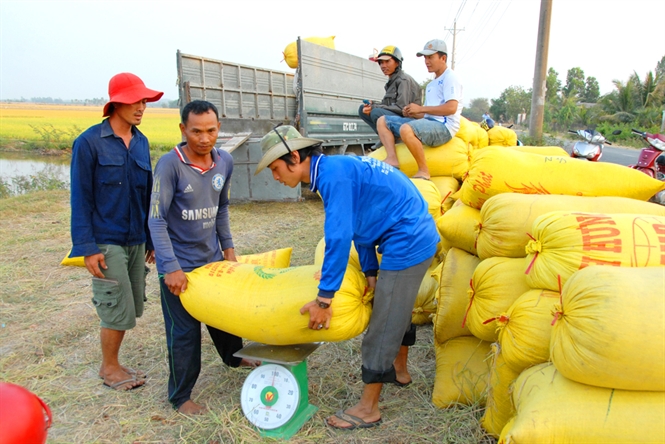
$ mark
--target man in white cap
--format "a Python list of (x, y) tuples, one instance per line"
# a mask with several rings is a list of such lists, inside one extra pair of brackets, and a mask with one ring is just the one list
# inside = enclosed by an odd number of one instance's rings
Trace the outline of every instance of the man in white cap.
[(416, 81), (402, 70), (403, 57), (400, 50), (395, 46), (385, 46), (376, 57), (369, 59), (377, 62), (383, 74), (390, 78), (384, 87), (386, 92), (381, 102), (376, 103), (369, 101), (359, 107), (359, 116), (371, 127), (374, 132), (377, 132), (376, 122), (382, 115), (403, 116), (403, 108), (412, 103), (422, 104), (422, 90)]
[(430, 175), (423, 149), (423, 145), (434, 147), (445, 144), (459, 131), (462, 108), (462, 86), (457, 75), (447, 65), (447, 47), (444, 41), (436, 39), (428, 42), (416, 56), (424, 56), (428, 72), (435, 73), (435, 78), (427, 85), (424, 106), (417, 103), (412, 103), (403, 108), (404, 117), (386, 116), (379, 118), (377, 125), (378, 133), (387, 153), (385, 162), (395, 167), (399, 167), (399, 161), (396, 154), (395, 145), (395, 138), (400, 137), (418, 164), (418, 170), (412, 178), (430, 179)]
[(136, 127), (141, 123), (147, 102), (158, 101), (164, 93), (147, 88), (140, 78), (130, 73), (121, 73), (111, 78), (109, 85), (109, 102), (104, 106), (103, 116), (108, 118), (86, 130), (74, 141), (71, 165), (71, 234), (73, 246), (69, 257), (84, 256), (86, 268), (92, 276), (92, 302), (100, 319), (102, 359), (99, 375), (103, 380), (104, 386), (121, 391), (130, 390), (143, 385), (145, 376), (143, 372), (120, 365), (118, 355), (125, 332), (136, 325), (136, 318), (142, 316), (145, 297), (145, 277), (147, 268), (143, 262), (154, 263), (154, 255), (147, 224), (152, 182), (152, 173), (148, 140)]

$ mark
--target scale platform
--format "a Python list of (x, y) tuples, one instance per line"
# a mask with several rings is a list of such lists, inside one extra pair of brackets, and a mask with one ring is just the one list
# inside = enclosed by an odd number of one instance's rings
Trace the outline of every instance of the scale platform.
[(243, 384), (241, 395), (241, 404), (245, 417), (257, 427), (261, 436), (285, 439), (289, 439), (298, 432), (304, 423), (312, 417), (319, 408), (309, 403), (307, 368), (306, 358), (319, 347), (322, 343), (310, 343), (280, 346), (252, 343), (233, 354), (234, 356), (247, 359), (260, 360), (262, 364), (250, 373)]

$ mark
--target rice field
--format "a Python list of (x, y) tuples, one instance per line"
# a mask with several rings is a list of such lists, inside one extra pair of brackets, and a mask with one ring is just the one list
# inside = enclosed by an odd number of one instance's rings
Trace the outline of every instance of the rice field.
[[(82, 131), (95, 124), (100, 123), (103, 119), (101, 106), (55, 105), (24, 103), (0, 103), (0, 140), (3, 146), (8, 145), (16, 146), (22, 143), (39, 142), (45, 143), (47, 148), (61, 148), (65, 145), (70, 144)], [(146, 111), (140, 129), (148, 138), (152, 147), (171, 147), (181, 140), (179, 127), (179, 109), (155, 108), (150, 107)], [(48, 146), (50, 143), (57, 146)]]

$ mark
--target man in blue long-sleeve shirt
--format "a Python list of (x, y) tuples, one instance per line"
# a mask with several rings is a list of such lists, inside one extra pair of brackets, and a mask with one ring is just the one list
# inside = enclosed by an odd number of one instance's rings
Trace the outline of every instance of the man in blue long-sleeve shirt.
[(93, 302), (100, 318), (102, 362), (99, 374), (107, 387), (118, 390), (130, 390), (144, 384), (144, 373), (120, 365), (118, 355), (125, 332), (135, 326), (137, 317), (142, 315), (145, 296), (145, 262), (155, 262), (147, 224), (152, 177), (148, 139), (136, 128), (141, 122), (147, 103), (159, 100), (164, 93), (146, 88), (141, 79), (131, 73), (121, 73), (110, 79), (109, 86), (109, 102), (105, 105), (103, 115), (109, 118), (83, 132), (74, 142), (71, 166), (71, 234), (73, 246), (69, 257), (84, 256), (86, 268), (92, 274)]

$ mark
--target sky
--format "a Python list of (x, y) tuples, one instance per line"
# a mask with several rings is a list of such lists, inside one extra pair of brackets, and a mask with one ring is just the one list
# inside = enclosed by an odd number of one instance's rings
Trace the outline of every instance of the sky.
[[(498, 98), (503, 90), (511, 86), (532, 87), (536, 53), (540, 0), (412, 0), (406, 1), (342, 0), (324, 1), (278, 0), (157, 1), (137, 0), (22, 1), (0, 0), (0, 100), (40, 97), (71, 99), (107, 98), (108, 79), (120, 72), (131, 72), (141, 77), (149, 88), (163, 91), (169, 100), (177, 99), (176, 51), (251, 66), (293, 72), (282, 60), (285, 47), (298, 38), (334, 36), (336, 50), (363, 57), (387, 45), (398, 45), (404, 56), (403, 68), (419, 82), (432, 78), (425, 68), (424, 61), (415, 55), (430, 39), (439, 38), (447, 42), (451, 66), (453, 47), (453, 29), (456, 21), (455, 68), (463, 84), (465, 106), (474, 98)], [(548, 65), (556, 70), (563, 85), (569, 68), (578, 67), (598, 80), (602, 95), (614, 89), (612, 80), (626, 81), (634, 71), (642, 78), (665, 54), (665, 0), (553, 0)]]

